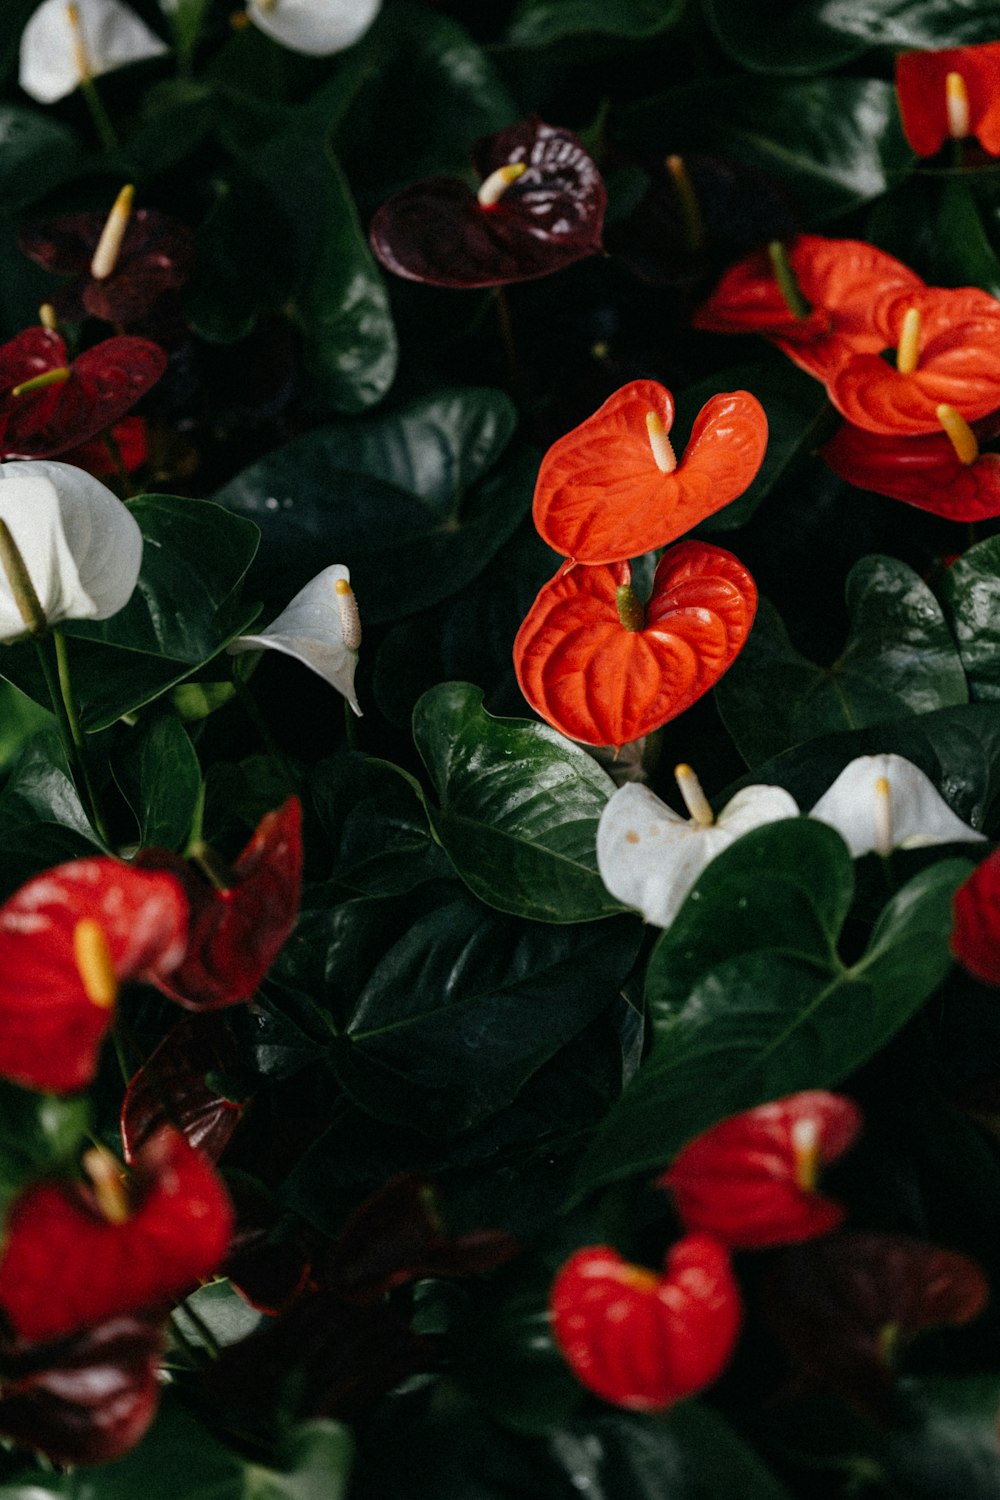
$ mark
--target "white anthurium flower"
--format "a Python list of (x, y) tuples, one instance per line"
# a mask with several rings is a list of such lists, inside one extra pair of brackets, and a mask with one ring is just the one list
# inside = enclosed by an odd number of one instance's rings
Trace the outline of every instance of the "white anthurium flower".
[(767, 823), (798, 816), (799, 809), (791, 794), (777, 786), (749, 786), (738, 792), (715, 818), (694, 772), (687, 765), (679, 765), (674, 774), (691, 817), (682, 818), (644, 786), (629, 783), (612, 794), (599, 820), (597, 839), (597, 862), (602, 881), (614, 897), (641, 912), (647, 923), (668, 928), (701, 873), (711, 861), (741, 835)]
[(872, 852), (887, 856), (893, 848), (912, 848), (958, 841), (983, 841), (985, 836), (964, 823), (949, 807), (926, 774), (913, 763), (894, 753), (858, 757), (846, 766), (808, 815), (831, 826), (844, 837), (853, 858)]
[[(125, 505), (104, 485), (88, 473), (69, 464), (40, 460), (0, 463), (0, 518), (13, 540), (48, 626), (70, 619), (103, 620), (119, 612), (128, 602), (138, 581), (144, 542), (137, 522)], [(0, 641), (7, 642), (23, 636), (30, 627), (22, 602), (20, 606), (8, 558), (0, 569)]]
[(334, 54), (351, 46), (366, 32), (379, 12), (382, 0), (249, 0), (246, 13), (250, 21), (268, 37), (293, 51), (319, 56)]
[(355, 695), (354, 682), (361, 636), (360, 620), (347, 566), (336, 564), (328, 567), (304, 587), (272, 623), (257, 635), (240, 636), (226, 648), (230, 654), (273, 649), (293, 657), (321, 676), (344, 696), (359, 717), (362, 712)]
[(20, 46), (19, 84), (24, 91), (40, 103), (49, 104), (72, 94), (85, 77), (93, 78), (126, 65), (166, 54), (170, 49), (129, 6), (117, 0), (43, 0), (23, 30)]

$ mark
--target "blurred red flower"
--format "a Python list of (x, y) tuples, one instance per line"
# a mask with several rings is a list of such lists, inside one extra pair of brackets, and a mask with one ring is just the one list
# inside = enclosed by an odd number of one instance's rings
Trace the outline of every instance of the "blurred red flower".
[(953, 903), (953, 924), (950, 943), (952, 953), (965, 968), (986, 985), (1000, 986), (1000, 850), (995, 850), (976, 869), (957, 891)]
[[(923, 157), (935, 155), (947, 139), (974, 136), (987, 153), (1000, 156), (1000, 41), (959, 48), (899, 53), (896, 60), (896, 88), (904, 133), (911, 148)], [(949, 85), (949, 75), (961, 79), (960, 85)], [(958, 103), (949, 103), (949, 94), (958, 96)]]

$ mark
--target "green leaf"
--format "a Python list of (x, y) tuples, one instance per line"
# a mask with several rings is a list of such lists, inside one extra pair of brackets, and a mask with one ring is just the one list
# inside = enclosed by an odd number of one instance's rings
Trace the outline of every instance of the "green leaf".
[(467, 683), (445, 683), (423, 695), (414, 711), (414, 740), (434, 783), (441, 809), (430, 809), (432, 827), (462, 878), (483, 901), (503, 911), (541, 921), (561, 923), (585, 921), (623, 910), (604, 888), (596, 866), (596, 833), (598, 818), (614, 788), (610, 778), (586, 752), (548, 726), (526, 720), (493, 718), (482, 709), (483, 692)]
[(143, 846), (155, 846), (183, 852), (191, 836), (201, 803), (202, 785), (199, 761), (189, 737), (177, 716), (167, 710), (155, 714), (136, 729), (115, 761), (115, 774), (139, 824), (139, 843)]
[(935, 282), (945, 286), (978, 286), (995, 297), (1000, 295), (1000, 261), (990, 241), (975, 198), (966, 183), (958, 178), (950, 178), (942, 184), (938, 221), (932, 243), (931, 272)]
[(973, 546), (943, 573), (937, 585), (937, 592), (957, 642), (962, 665), (967, 675), (970, 692), (974, 700), (988, 702), (1000, 701), (1000, 536), (994, 536)]
[(61, 739), (53, 726), (40, 729), (23, 747), (0, 798), (0, 893), (9, 894), (32, 876), (59, 863), (103, 851), (80, 800)]
[(738, 64), (753, 71), (790, 76), (805, 76), (830, 71), (850, 61), (864, 49), (864, 42), (831, 26), (826, 19), (827, 4), (822, 0), (794, 0), (774, 6), (773, 0), (702, 0), (702, 8), (709, 25), (723, 49)]
[[(164, 495), (143, 495), (128, 503), (144, 535), (144, 552), (137, 589), (127, 607), (105, 622), (71, 622), (65, 627), (73, 686), (83, 727), (94, 732), (152, 701), (220, 652), (229, 641), (248, 628), (258, 611), (239, 606), (234, 595), (258, 547), (258, 528), (208, 502)], [(6, 651), (0, 662), (4, 675), (40, 703), (48, 701), (44, 682), (33, 651), (23, 645)]]
[(619, 117), (623, 132), (632, 146), (657, 151), (666, 138), (675, 150), (715, 150), (774, 175), (800, 204), (809, 222), (818, 223), (847, 211), (884, 193), (913, 160), (901, 132), (893, 85), (883, 80), (840, 76), (788, 82), (741, 78), (737, 87), (721, 78), (703, 79), (679, 87), (667, 94), (623, 108)]
[(319, 762), (310, 775), (310, 790), (317, 813), (327, 835), (333, 858), (330, 879), (360, 895), (390, 895), (406, 891), (424, 880), (448, 876), (451, 867), (438, 845), (433, 841), (420, 787), (407, 773), (391, 763), (353, 753)]
[(11, 214), (34, 203), (75, 174), (81, 154), (77, 140), (68, 128), (39, 111), (3, 104), (0, 108), (0, 200), (5, 214)]
[(803, 1089), (832, 1087), (876, 1053), (933, 992), (950, 968), (951, 897), (972, 866), (965, 860), (940, 860), (917, 875), (887, 903), (862, 957), (850, 968), (838, 957), (837, 942), (853, 896), (852, 862), (839, 835), (824, 825), (801, 818), (767, 826), (741, 838), (709, 866), (653, 952), (647, 972), (647, 995), (654, 1034), (654, 1049), (589, 1149), (578, 1176), (581, 1193), (615, 1179), (663, 1169), (684, 1143), (723, 1117)]
[(474, 579), (515, 528), (530, 505), (536, 463), (521, 453), (497, 469), (493, 468), (513, 435), (516, 417), (509, 399), (497, 390), (446, 390), (413, 402), (391, 414), (331, 424), (294, 439), (236, 477), (215, 497), (225, 506), (258, 522), (264, 538), (259, 577), (268, 597), (284, 603), (328, 561), (347, 563), (365, 625), (401, 617), (439, 601)]
[(966, 679), (953, 637), (930, 588), (904, 562), (879, 556), (860, 559), (847, 577), (846, 598), (851, 623), (847, 643), (838, 660), (829, 669), (810, 662), (793, 647), (775, 610), (763, 601), (746, 646), (716, 690), (716, 701), (727, 728), (748, 764), (756, 765), (790, 747), (822, 734), (962, 704), (969, 698)]
[(0, 770), (7, 771), (24, 746), (38, 731), (48, 727), (55, 728), (51, 711), (34, 702), (10, 683), (0, 680)]
[(265, 184), (238, 170), (214, 182), (215, 200), (196, 233), (197, 260), (193, 279), (184, 296), (184, 313), (194, 332), (211, 343), (231, 343), (249, 335), (261, 310), (283, 305), (291, 295), (300, 271), (287, 229), (286, 219)]
[(997, 35), (996, 9), (991, 0), (965, 0), (959, 5), (952, 0), (880, 0), (876, 6), (864, 0), (820, 0), (823, 21), (826, 26), (846, 36), (854, 36), (868, 44), (896, 48), (934, 49), (954, 47), (995, 40)]
[(0, 1221), (14, 1196), (30, 1182), (45, 1175), (72, 1168), (82, 1139), (90, 1124), (89, 1100), (82, 1097), (64, 1099), (25, 1090), (5, 1081), (0, 1081)]
[(543, 46), (561, 42), (577, 36), (596, 34), (631, 40), (640, 40), (654, 36), (676, 23), (684, 10), (684, 0), (521, 0), (511, 20), (506, 39), (511, 44), (521, 46)]

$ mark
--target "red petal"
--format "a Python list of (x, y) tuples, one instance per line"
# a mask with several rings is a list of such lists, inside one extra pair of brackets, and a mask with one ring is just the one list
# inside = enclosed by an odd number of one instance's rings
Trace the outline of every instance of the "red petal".
[(1000, 516), (1000, 454), (984, 453), (968, 466), (959, 460), (951, 442), (943, 432), (917, 437), (900, 437), (871, 434), (845, 423), (820, 453), (837, 475), (858, 487), (905, 502), (951, 520), (973, 522)]
[(579, 1380), (604, 1399), (635, 1410), (660, 1410), (704, 1388), (721, 1374), (734, 1348), (741, 1321), (741, 1303), (725, 1249), (708, 1235), (694, 1234), (680, 1240), (669, 1253), (662, 1278), (629, 1263), (607, 1246), (582, 1248), (563, 1265), (552, 1287), (550, 1303), (555, 1339)]
[(1000, 849), (981, 863), (969, 878), (957, 891), (954, 898), (954, 919), (951, 937), (951, 949), (954, 955), (976, 978), (989, 985), (1000, 986)]
[[(150, 452), (149, 436), (146, 420), (138, 416), (127, 416), (115, 423), (110, 433), (118, 448), (125, 470), (131, 475), (148, 461)], [(61, 460), (86, 470), (97, 478), (104, 478), (117, 473), (117, 465), (107, 444), (98, 436), (60, 454)]]
[(936, 155), (950, 135), (947, 116), (946, 79), (949, 73), (958, 72), (964, 80), (969, 100), (969, 131), (991, 155), (1000, 154), (1000, 41), (974, 46), (933, 51), (912, 51), (899, 54), (896, 61), (896, 87), (904, 133), (911, 148), (920, 156)]
[(817, 1160), (825, 1164), (837, 1159), (854, 1141), (861, 1125), (860, 1113), (849, 1099), (822, 1091), (806, 1091), (737, 1115), (706, 1131), (684, 1148), (657, 1184), (670, 1189), (686, 1229), (707, 1231), (732, 1248), (761, 1248), (805, 1240), (827, 1233), (844, 1219), (844, 1209), (799, 1184), (796, 1133), (805, 1122), (814, 1128)]
[(640, 555), (675, 539), (746, 491), (761, 466), (767, 441), (767, 419), (757, 399), (744, 391), (715, 396), (703, 407), (696, 420), (687, 449), (675, 471), (666, 475), (657, 468), (646, 426), (647, 412), (656, 413), (669, 433), (675, 409), (671, 393), (656, 381), (640, 380), (622, 387), (590, 418), (552, 445), (541, 464), (534, 497), (534, 521), (541, 535), (554, 549), (583, 563), (603, 563)]
[(82, 353), (72, 364), (70, 376), (63, 384), (21, 397), (8, 398), (7, 411), (8, 421), (3, 443), (5, 455), (38, 458), (62, 454), (116, 423), (160, 378), (167, 367), (167, 357), (157, 344), (145, 339), (124, 335), (107, 340)]
[(73, 933), (81, 919), (95, 919), (102, 928), (118, 980), (150, 980), (160, 964), (174, 964), (183, 950), (187, 928), (187, 904), (180, 884), (169, 874), (141, 871), (110, 858), (92, 858), (61, 865), (30, 881), (0, 908), (0, 1076), (31, 1088), (62, 1092), (83, 1088), (93, 1076), (102, 1039), (113, 1019), (113, 1011), (89, 1000), (74, 958)]
[(540, 591), (514, 642), (514, 661), (520, 687), (530, 705), (561, 733), (587, 744), (622, 745), (649, 733), (686, 709), (721, 677), (745, 643), (756, 608), (756, 588), (750, 575), (730, 552), (691, 540), (667, 549), (657, 567), (644, 629), (632, 632), (621, 626), (617, 610), (615, 568), (568, 566)]
[(100, 1213), (88, 1188), (70, 1182), (42, 1182), (21, 1193), (8, 1212), (6, 1245), (0, 1265), (0, 1303), (19, 1337), (34, 1341), (54, 1339), (119, 1315), (161, 1307), (216, 1270), (226, 1254), (232, 1227), (231, 1207), (221, 1181), (203, 1158), (176, 1132), (166, 1128), (150, 1141), (137, 1158), (133, 1214), (125, 1223), (110, 1223)]
[(180, 1129), (188, 1143), (214, 1162), (218, 1160), (245, 1112), (246, 1105), (227, 1098), (207, 1078), (235, 1079), (240, 1069), (239, 1052), (222, 1018), (210, 1016), (186, 1016), (163, 1040), (128, 1084), (122, 1107), (120, 1123), (125, 1160), (131, 1164), (144, 1144), (166, 1123)]

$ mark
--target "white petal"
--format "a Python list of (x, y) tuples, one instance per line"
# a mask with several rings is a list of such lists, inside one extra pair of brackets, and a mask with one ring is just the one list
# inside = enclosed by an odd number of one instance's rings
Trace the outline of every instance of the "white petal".
[[(96, 478), (73, 466), (51, 461), (25, 461), (0, 464), (0, 516), (10, 528), (50, 625), (69, 619), (105, 619), (121, 610), (134, 592), (141, 564), (143, 541), (137, 522), (121, 501)], [(9, 640), (25, 633), (5, 575), (0, 575), (0, 639)]]
[(349, 569), (342, 564), (328, 567), (301, 590), (271, 625), (257, 635), (241, 636), (226, 648), (230, 654), (267, 649), (273, 649), (294, 657), (322, 677), (344, 696), (359, 717), (362, 713), (353, 688), (358, 654), (347, 648), (344, 641), (340, 609), (334, 584), (339, 580), (350, 581)]
[(381, 0), (271, 0), (249, 0), (247, 15), (254, 25), (272, 39), (294, 51), (315, 55), (329, 55), (348, 48), (360, 38), (373, 22), (381, 6)]
[(734, 837), (715, 826), (699, 826), (681, 817), (644, 786), (628, 783), (613, 794), (601, 815), (597, 836), (597, 859), (600, 876), (610, 893), (626, 905), (636, 907), (650, 924), (666, 927), (671, 923), (692, 885), (712, 858)]
[(799, 808), (794, 798), (784, 788), (767, 785), (754, 785), (743, 788), (727, 803), (716, 820), (716, 826), (722, 828), (735, 838), (751, 830), (769, 823), (799, 816)]
[[(66, 0), (43, 0), (26, 25), (21, 37), (19, 81), (23, 90), (40, 103), (52, 103), (72, 93), (81, 83), (73, 28), (68, 18)], [(119, 0), (76, 0), (91, 76), (97, 76), (128, 64), (161, 55), (170, 50), (134, 11)]]
[(849, 763), (815, 805), (809, 815), (834, 827), (845, 840), (854, 858), (877, 849), (876, 816), (877, 799), (876, 784), (883, 777), (889, 782), (891, 803), (892, 846), (905, 848), (956, 841), (983, 840), (984, 836), (965, 824), (953, 813), (925, 773), (903, 757), (893, 754), (860, 757)]

